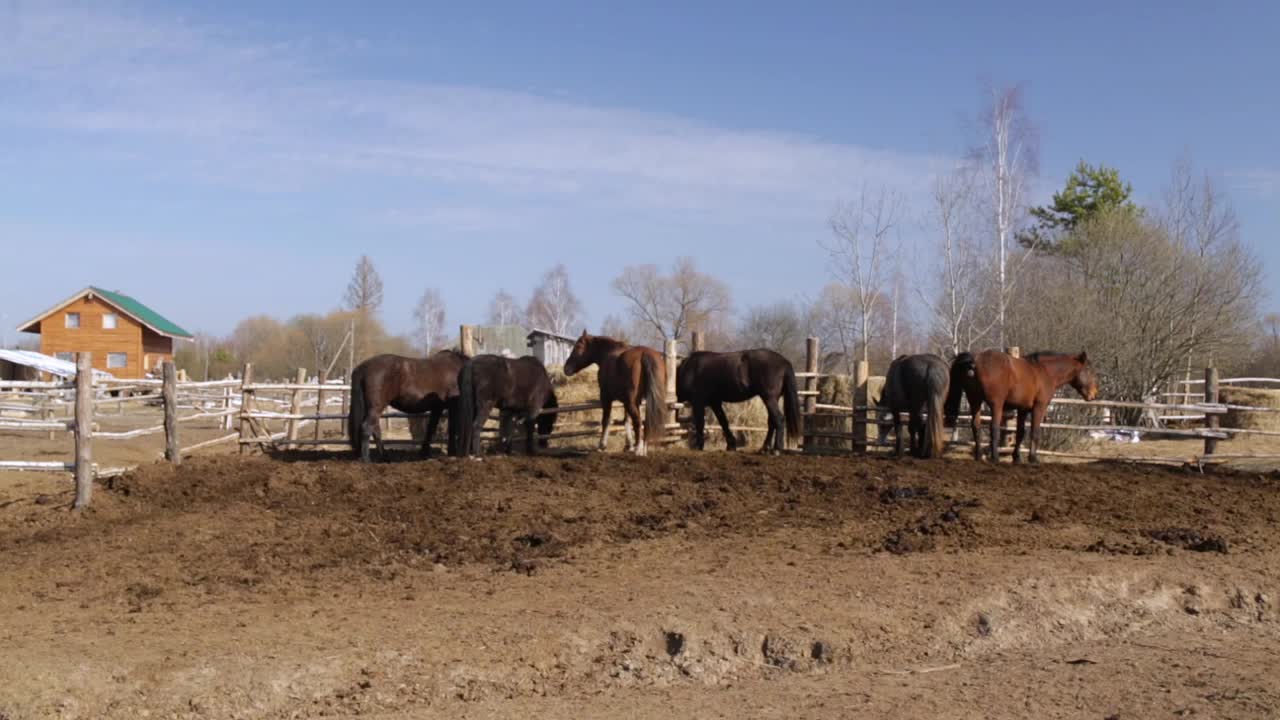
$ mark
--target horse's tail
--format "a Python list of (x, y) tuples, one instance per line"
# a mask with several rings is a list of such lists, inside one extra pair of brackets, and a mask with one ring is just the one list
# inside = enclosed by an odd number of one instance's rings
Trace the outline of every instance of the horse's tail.
[(463, 367), (459, 376), (459, 393), (456, 403), (458, 411), (458, 455), (464, 457), (471, 455), (474, 431), (473, 427), (476, 411), (473, 362), (469, 360)]
[(799, 446), (803, 432), (797, 384), (794, 368), (789, 362), (786, 366), (783, 381), (783, 398), (784, 412), (787, 429), (786, 446), (792, 449)]
[[(537, 440), (539, 447), (547, 447), (548, 441), (540, 436), (548, 436), (552, 433), (558, 414), (559, 413), (544, 413), (537, 418), (536, 425), (539, 437)], [(544, 405), (544, 410), (559, 408), (559, 403), (554, 388), (549, 387)]]
[[(645, 443), (654, 442), (662, 439), (665, 434), (666, 412), (666, 367), (649, 353), (644, 353), (641, 360), (646, 392)], [(640, 429), (636, 429), (638, 437)]]
[(364, 373), (361, 368), (357, 368), (352, 375), (347, 423), (348, 437), (352, 449), (358, 457), (361, 453), (363, 426), (368, 409), (367, 409), (364, 384)]
[(942, 457), (945, 450), (944, 398), (950, 399), (948, 374), (940, 367), (929, 367), (926, 377), (926, 391), (928, 395), (927, 420), (924, 432), (923, 457), (928, 458)]
[(945, 405), (945, 423), (954, 426), (958, 417), (960, 400), (963, 390), (976, 375), (976, 362), (974, 356), (968, 352), (962, 352), (956, 356), (951, 365), (949, 387), (946, 394)]

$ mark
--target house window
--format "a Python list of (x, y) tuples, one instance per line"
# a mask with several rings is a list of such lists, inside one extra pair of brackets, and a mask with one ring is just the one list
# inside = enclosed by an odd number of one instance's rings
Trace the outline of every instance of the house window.
[(117, 329), (117, 315), (113, 313), (107, 313), (102, 315), (102, 325), (103, 329)]
[(59, 360), (74, 362), (74, 354), (71, 352), (55, 352), (55, 358)]
[(80, 326), (80, 313), (76, 312), (69, 312), (65, 314), (65, 327), (71, 329), (78, 329)]
[(125, 368), (127, 365), (127, 353), (107, 353), (107, 368), (112, 369)]

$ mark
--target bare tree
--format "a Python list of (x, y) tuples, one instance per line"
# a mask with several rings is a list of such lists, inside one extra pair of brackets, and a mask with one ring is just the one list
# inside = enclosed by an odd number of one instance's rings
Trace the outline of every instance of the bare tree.
[(904, 202), (899, 194), (882, 186), (873, 192), (864, 186), (857, 200), (846, 204), (836, 211), (830, 219), (831, 238), (821, 243), (832, 259), (831, 271), (837, 281), (851, 290), (856, 303), (857, 323), (854, 333), (859, 340), (861, 360), (869, 360), (871, 331), (875, 311), (882, 294), (881, 286), (883, 265), (887, 255), (898, 242), (897, 223)]
[(744, 348), (766, 348), (774, 350), (784, 355), (794, 363), (798, 363), (803, 357), (805, 334), (804, 318), (794, 303), (785, 301), (763, 306), (754, 306), (748, 309), (738, 331), (738, 344)]
[(1030, 181), (1038, 170), (1038, 134), (1025, 112), (1022, 86), (999, 87), (988, 84), (984, 89), (989, 101), (982, 115), (983, 141), (974, 152), (976, 160), (986, 173), (991, 193), (990, 199), (996, 249), (996, 327), (1000, 346), (1004, 347), (1007, 341), (1006, 334), (1007, 307), (1014, 285), (1009, 266), (1009, 254), (1016, 224), (1026, 211), (1026, 197)]
[(447, 312), (446, 304), (439, 290), (435, 288), (428, 288), (422, 295), (415, 306), (413, 312), (414, 329), (413, 336), (418, 346), (429, 356), (448, 342), (444, 332)]
[(721, 280), (697, 270), (695, 261), (688, 257), (680, 257), (675, 263), (670, 274), (665, 276), (655, 265), (628, 266), (612, 283), (613, 290), (628, 302), (628, 312), (641, 331), (655, 340), (681, 339), (687, 337), (689, 331), (696, 329), (706, 333), (725, 333), (731, 306), (731, 296), (728, 287)]
[(370, 258), (365, 254), (359, 260), (348, 283), (344, 298), (344, 306), (348, 309), (362, 315), (371, 316), (376, 314), (383, 301), (383, 283)]
[(602, 323), (599, 333), (600, 335), (629, 343), (631, 338), (631, 334), (621, 318), (613, 314), (607, 315)]
[(515, 298), (504, 289), (500, 289), (494, 296), (490, 302), (488, 310), (488, 324), (500, 326), (523, 324), (523, 317)]
[(935, 345), (943, 347), (953, 356), (977, 342), (995, 322), (988, 323), (984, 329), (979, 330), (973, 316), (979, 298), (981, 278), (976, 266), (978, 252), (972, 211), (974, 196), (973, 174), (968, 168), (960, 167), (950, 174), (936, 177), (931, 188), (931, 209), (926, 223), (930, 229), (937, 232), (937, 253), (928, 253), (938, 258), (938, 266), (931, 268), (937, 282), (937, 293), (931, 297), (923, 290), (931, 283), (921, 283), (920, 300), (931, 316), (932, 334)]
[(571, 289), (567, 269), (562, 262), (546, 272), (531, 298), (526, 313), (528, 321), (532, 326), (562, 335), (567, 335), (579, 320), (582, 313), (582, 305)]

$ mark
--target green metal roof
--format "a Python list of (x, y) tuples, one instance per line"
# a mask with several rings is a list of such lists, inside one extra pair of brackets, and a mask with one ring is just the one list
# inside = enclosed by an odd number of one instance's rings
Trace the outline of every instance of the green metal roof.
[(163, 334), (183, 338), (193, 338), (192, 334), (182, 328), (135, 299), (129, 296), (91, 286), (90, 290), (151, 328)]

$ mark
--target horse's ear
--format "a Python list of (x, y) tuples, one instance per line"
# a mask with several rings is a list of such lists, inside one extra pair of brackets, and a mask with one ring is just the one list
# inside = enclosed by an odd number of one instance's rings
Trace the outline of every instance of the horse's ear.
[(1088, 361), (1087, 352), (1083, 351), (1076, 358), (1082, 363), (1087, 363)]

